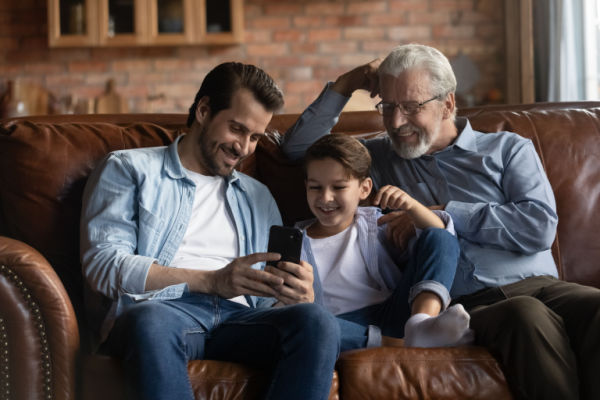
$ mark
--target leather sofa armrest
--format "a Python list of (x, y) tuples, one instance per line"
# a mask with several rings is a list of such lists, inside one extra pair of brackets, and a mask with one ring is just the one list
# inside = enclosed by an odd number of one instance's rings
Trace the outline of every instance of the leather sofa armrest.
[(50, 264), (38, 251), (20, 241), (0, 236), (0, 394), (2, 398), (21, 399), (45, 398), (62, 399), (76, 399), (76, 369), (79, 346), (79, 334), (76, 317), (70, 300), (60, 280)]

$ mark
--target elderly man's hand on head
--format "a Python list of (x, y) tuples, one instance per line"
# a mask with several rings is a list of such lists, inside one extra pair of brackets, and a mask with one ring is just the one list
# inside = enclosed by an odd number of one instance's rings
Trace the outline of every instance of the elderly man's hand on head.
[(377, 58), (368, 63), (355, 68), (339, 76), (334, 84), (333, 83), (332, 89), (341, 94), (349, 98), (355, 90), (362, 89), (368, 91), (371, 97), (376, 97), (379, 93), (379, 82), (377, 70), (382, 61), (382, 58)]

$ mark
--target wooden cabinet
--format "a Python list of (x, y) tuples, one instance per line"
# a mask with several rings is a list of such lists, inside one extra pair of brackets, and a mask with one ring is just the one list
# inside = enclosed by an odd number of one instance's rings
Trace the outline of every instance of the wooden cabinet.
[(243, 0), (48, 0), (49, 47), (132, 46), (188, 45), (201, 44), (227, 44), (240, 43), (243, 39)]
[(97, 44), (98, 40), (98, 29), (97, 25), (98, 19), (95, 14), (96, 8), (96, 4), (95, 0), (76, 1), (58, 0), (48, 0), (48, 37), (50, 47), (57, 46), (91, 46)]
[[(127, 46), (144, 45), (147, 41), (147, 4), (147, 0), (96, 0), (97, 6), (97, 14), (93, 17), (97, 20), (98, 32), (98, 38), (97, 45), (104, 46)], [(62, 3), (63, 0), (56, 0)]]

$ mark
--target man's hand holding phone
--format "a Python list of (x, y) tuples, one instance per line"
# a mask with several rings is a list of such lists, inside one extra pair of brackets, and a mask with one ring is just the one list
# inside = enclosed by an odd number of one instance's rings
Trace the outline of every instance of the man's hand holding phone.
[(267, 297), (277, 295), (285, 283), (281, 277), (275, 276), (267, 271), (256, 270), (251, 268), (252, 265), (261, 262), (276, 262), (279, 258), (277, 254), (267, 253), (256, 253), (237, 258), (223, 268), (213, 271), (207, 271), (211, 278), (211, 290), (207, 290), (207, 292), (216, 294), (224, 298), (230, 298), (242, 295), (250, 295)]
[(281, 259), (276, 262), (268, 262), (265, 270), (283, 279), (284, 285), (278, 287), (278, 293), (274, 296), (282, 303), (286, 305), (314, 301), (313, 280), (314, 282), (313, 268), (309, 263), (300, 260), (303, 236), (302, 232), (296, 228), (277, 226), (272, 226), (270, 230), (268, 251), (272, 253), (277, 253), (281, 254)]

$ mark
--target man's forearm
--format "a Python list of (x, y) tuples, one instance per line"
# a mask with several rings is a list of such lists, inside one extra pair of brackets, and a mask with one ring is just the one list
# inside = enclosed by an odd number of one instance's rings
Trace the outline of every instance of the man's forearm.
[(281, 148), (288, 158), (295, 161), (303, 158), (307, 148), (319, 138), (329, 133), (338, 120), (340, 114), (343, 108), (349, 99), (329, 87), (333, 84), (329, 83), (318, 97), (302, 114), (293, 126), (288, 129), (283, 138)]
[(503, 161), (504, 169), (502, 176), (502, 195), (491, 201), (450, 201), (446, 206), (446, 210), (452, 217), (457, 232), (460, 236), (473, 242), (527, 254), (532, 254), (549, 249), (555, 237), (558, 220), (553, 192), (532, 142), (520, 140), (513, 145)]
[(547, 205), (534, 202), (507, 203), (502, 205), (489, 203), (464, 203), (451, 201), (446, 209), (453, 218), (457, 233), (463, 237), (477, 243), (499, 246), (504, 249), (528, 254), (532, 254), (550, 248), (556, 233), (557, 217), (553, 210)]
[(191, 292), (210, 293), (214, 293), (213, 282), (214, 271), (193, 270), (182, 268), (169, 267), (153, 263), (148, 272), (145, 284), (145, 290), (148, 291), (162, 289), (168, 286), (183, 283), (187, 283), (188, 287)]

